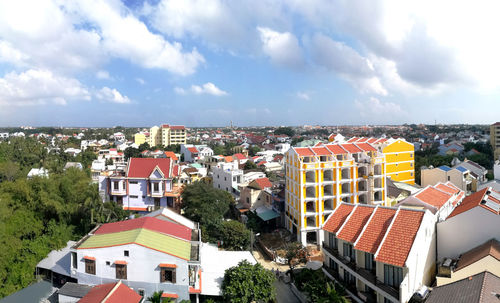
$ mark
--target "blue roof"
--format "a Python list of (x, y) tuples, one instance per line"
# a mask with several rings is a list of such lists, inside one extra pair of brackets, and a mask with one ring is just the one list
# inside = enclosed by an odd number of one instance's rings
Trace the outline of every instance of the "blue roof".
[(445, 165), (438, 167), (440, 169), (447, 172), (451, 170), (451, 168)]
[(464, 173), (469, 170), (461, 166), (459, 166), (455, 168), (463, 173)]

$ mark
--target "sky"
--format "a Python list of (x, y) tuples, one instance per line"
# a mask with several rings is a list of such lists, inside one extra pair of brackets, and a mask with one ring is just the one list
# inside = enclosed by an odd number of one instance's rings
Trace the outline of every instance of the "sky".
[(226, 126), (232, 123), (239, 126), (284, 125), (346, 125), (428, 123), (471, 123), (488, 124), (500, 120), (500, 35), (499, 1), (488, 1), (320, 0), (131, 0), (127, 1), (109, 0), (17, 0), (0, 2), (0, 126), (150, 126), (165, 123), (193, 126)]

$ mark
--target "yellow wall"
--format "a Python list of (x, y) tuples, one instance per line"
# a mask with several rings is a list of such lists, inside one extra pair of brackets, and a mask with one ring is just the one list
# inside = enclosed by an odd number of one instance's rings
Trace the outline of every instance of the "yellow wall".
[(134, 135), (134, 143), (138, 145), (140, 145), (146, 142), (146, 138), (145, 134), (141, 133), (138, 133)]
[(161, 132), (159, 127), (155, 126), (150, 129), (150, 133), (149, 144), (151, 147), (161, 144)]
[(415, 184), (414, 169), (414, 148), (413, 144), (409, 143), (401, 139), (399, 139), (389, 144), (382, 150), (386, 158), (386, 171), (387, 175), (391, 177), (395, 181), (399, 181), (411, 184)]

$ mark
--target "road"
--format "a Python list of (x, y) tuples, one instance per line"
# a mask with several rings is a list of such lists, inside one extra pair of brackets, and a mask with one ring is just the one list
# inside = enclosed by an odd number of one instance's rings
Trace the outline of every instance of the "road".
[(274, 285), (275, 285), (277, 297), (277, 303), (301, 303), (298, 299), (293, 293), (288, 285), (281, 281), (276, 281)]

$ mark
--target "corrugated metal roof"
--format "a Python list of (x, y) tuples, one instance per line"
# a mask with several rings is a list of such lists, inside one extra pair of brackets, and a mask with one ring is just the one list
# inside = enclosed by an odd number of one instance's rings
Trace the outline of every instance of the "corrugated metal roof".
[(182, 240), (163, 234), (145, 229), (136, 229), (132, 230), (106, 234), (92, 235), (79, 246), (78, 249), (83, 249), (98, 248), (123, 245), (134, 243), (146, 247), (166, 253), (186, 260), (190, 259), (191, 244), (187, 241)]

